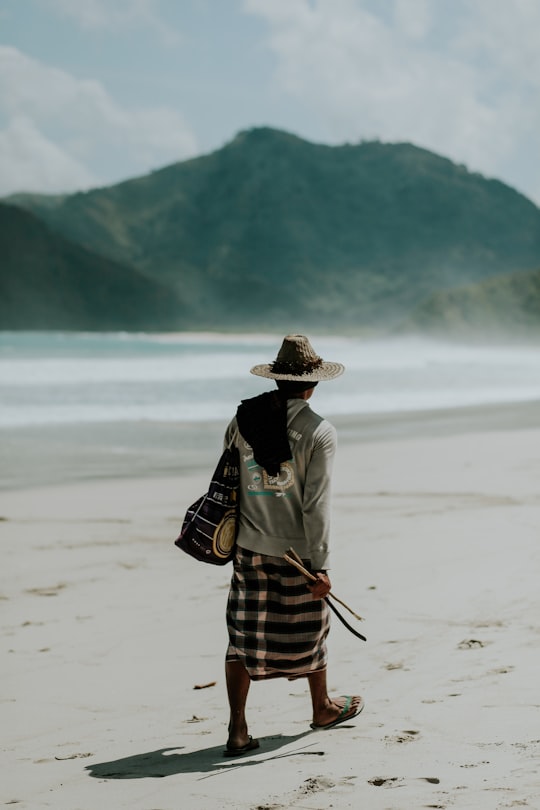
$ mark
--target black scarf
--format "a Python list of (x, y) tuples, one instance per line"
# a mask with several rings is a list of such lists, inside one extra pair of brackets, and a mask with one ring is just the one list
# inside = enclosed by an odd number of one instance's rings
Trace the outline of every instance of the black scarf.
[(253, 449), (255, 461), (266, 470), (271, 477), (279, 474), (281, 462), (291, 459), (291, 451), (287, 435), (287, 399), (276, 390), (242, 401), (237, 410), (236, 416), (240, 433)]

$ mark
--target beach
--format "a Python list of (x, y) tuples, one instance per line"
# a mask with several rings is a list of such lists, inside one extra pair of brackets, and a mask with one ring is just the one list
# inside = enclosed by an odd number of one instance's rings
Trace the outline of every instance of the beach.
[(330, 731), (312, 731), (307, 684), (282, 680), (252, 684), (248, 705), (250, 732), (261, 740), (261, 748), (244, 758), (223, 759), (228, 716), (224, 676), (225, 608), (230, 570), (199, 564), (173, 547), (186, 507), (204, 491), (218, 454), (226, 422), (38, 427), (4, 432), (0, 508), (3, 557), (1, 594), (2, 696), (0, 724), (4, 765), (0, 789), (1, 803), (31, 810), (119, 810), (228, 809), (242, 810), (357, 808), (387, 810), (429, 807), (486, 810), (513, 807), (540, 808), (540, 698), (538, 692), (540, 633), (540, 406), (535, 402), (437, 411), (335, 418), (339, 442), (334, 475), (331, 579), (334, 592), (364, 617), (362, 624), (348, 618), (368, 639), (362, 643), (334, 619), (329, 640), (329, 686), (333, 695), (363, 694), (366, 705), (362, 715)]

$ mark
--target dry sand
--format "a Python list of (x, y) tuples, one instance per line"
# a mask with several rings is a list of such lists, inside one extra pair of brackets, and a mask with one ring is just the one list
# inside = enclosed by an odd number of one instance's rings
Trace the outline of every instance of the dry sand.
[[(3, 563), (0, 595), (2, 662), (1, 729), (3, 758), (0, 803), (30, 810), (171, 810), (324, 808), (497, 810), (512, 807), (540, 808), (540, 585), (540, 407), (474, 410), (401, 419), (341, 420), (335, 480), (332, 582), (335, 593), (366, 617), (359, 627), (369, 640), (363, 644), (334, 621), (330, 639), (329, 684), (334, 694), (363, 693), (367, 707), (358, 718), (331, 731), (310, 731), (310, 706), (305, 683), (282, 680), (252, 685), (249, 702), (250, 732), (261, 739), (261, 749), (245, 759), (223, 759), (227, 717), (223, 664), (226, 641), (224, 610), (230, 571), (198, 564), (172, 546), (187, 505), (204, 490), (224, 426), (215, 426), (205, 435), (203, 455), (194, 467), (195, 427), (159, 426), (160, 442), (144, 443), (153, 430), (141, 429), (135, 451), (125, 431), (102, 427), (99, 436), (72, 430), (63, 444), (45, 431), (6, 440), (0, 506)], [(183, 456), (183, 443), (188, 433), (192, 441)]]

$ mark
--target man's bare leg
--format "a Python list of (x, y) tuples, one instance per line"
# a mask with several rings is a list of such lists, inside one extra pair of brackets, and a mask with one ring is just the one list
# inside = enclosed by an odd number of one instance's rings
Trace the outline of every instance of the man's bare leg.
[(227, 690), (230, 709), (229, 734), (227, 745), (230, 749), (242, 747), (249, 742), (249, 737), (245, 713), (246, 703), (250, 685), (250, 679), (247, 671), (241, 661), (230, 661), (225, 664)]

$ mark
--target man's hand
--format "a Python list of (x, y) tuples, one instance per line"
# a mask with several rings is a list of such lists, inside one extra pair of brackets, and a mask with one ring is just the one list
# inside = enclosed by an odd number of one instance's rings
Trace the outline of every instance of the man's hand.
[(308, 587), (312, 594), (313, 599), (322, 599), (330, 593), (331, 589), (331, 584), (327, 575), (322, 573), (318, 573), (314, 575), (317, 577), (317, 582), (308, 583)]

